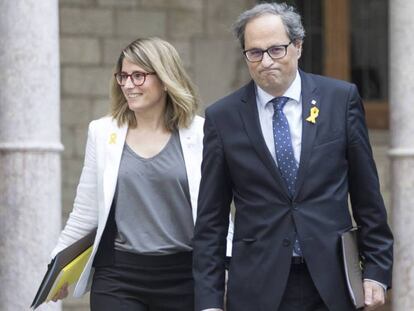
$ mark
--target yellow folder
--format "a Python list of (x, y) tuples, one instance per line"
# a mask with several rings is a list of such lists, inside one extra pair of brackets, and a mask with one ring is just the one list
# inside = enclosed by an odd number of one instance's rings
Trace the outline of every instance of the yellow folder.
[(59, 291), (64, 284), (66, 283), (70, 286), (77, 282), (91, 254), (92, 250), (92, 246), (91, 246), (77, 257), (71, 262), (63, 268), (57, 277), (52, 287), (46, 300), (46, 302), (50, 301)]
[(46, 301), (50, 301), (65, 283), (71, 285), (77, 282), (91, 254), (94, 241), (96, 234), (96, 228), (84, 237), (62, 250), (54, 257), (50, 263), (32, 303), (30, 308), (35, 309)]

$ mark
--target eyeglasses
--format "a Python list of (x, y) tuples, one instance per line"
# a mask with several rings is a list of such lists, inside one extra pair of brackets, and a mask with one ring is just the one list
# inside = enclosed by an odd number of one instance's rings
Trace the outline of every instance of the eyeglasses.
[(287, 53), (287, 49), (290, 44), (294, 41), (290, 41), (288, 44), (284, 45), (278, 45), (272, 46), (264, 50), (256, 48), (251, 49), (247, 50), (244, 50), (243, 53), (248, 61), (253, 62), (258, 62), (262, 61), (264, 53), (266, 53), (273, 59), (279, 59), (284, 57)]
[(115, 78), (117, 82), (120, 86), (124, 86), (129, 78), (131, 78), (132, 83), (136, 86), (140, 86), (144, 84), (146, 80), (147, 75), (154, 75), (157, 73), (153, 72), (145, 72), (135, 71), (130, 74), (129, 74), (125, 72), (118, 72), (114, 74)]

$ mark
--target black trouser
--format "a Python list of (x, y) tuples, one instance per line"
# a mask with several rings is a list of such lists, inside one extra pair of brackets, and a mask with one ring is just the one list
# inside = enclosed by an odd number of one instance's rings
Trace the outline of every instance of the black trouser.
[(95, 271), (91, 290), (90, 301), (91, 311), (194, 311), (194, 287), (192, 275), (192, 253), (180, 253), (162, 256), (146, 256), (123, 252), (115, 251), (115, 262), (112, 266), (95, 267)]
[(329, 311), (319, 294), (312, 280), (305, 263), (295, 263), (292, 261), (288, 282), (280, 305), (277, 311)]

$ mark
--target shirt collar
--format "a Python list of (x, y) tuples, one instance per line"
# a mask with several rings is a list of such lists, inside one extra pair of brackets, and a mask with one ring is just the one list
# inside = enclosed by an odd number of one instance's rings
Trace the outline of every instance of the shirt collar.
[[(292, 99), (297, 103), (300, 103), (301, 91), (301, 78), (299, 73), (297, 70), (295, 79), (283, 95), (283, 96), (288, 97)], [(257, 99), (260, 105), (264, 108), (267, 104), (270, 101), (275, 97), (266, 92), (256, 84), (257, 94)]]

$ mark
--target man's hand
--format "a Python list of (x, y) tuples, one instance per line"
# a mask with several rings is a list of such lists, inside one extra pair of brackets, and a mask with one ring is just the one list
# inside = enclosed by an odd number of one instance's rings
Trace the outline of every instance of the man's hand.
[(375, 309), (380, 306), (384, 305), (385, 301), (385, 292), (384, 288), (380, 285), (376, 283), (369, 280), (364, 280), (363, 285), (364, 289), (365, 305), (364, 311), (370, 311)]

